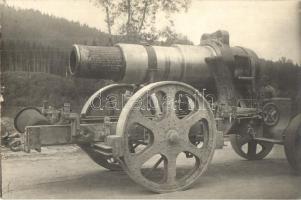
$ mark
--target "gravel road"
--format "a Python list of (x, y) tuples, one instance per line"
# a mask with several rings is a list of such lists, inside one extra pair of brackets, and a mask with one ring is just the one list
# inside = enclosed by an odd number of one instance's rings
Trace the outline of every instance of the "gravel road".
[(212, 198), (216, 199), (225, 198), (270, 198), (274, 199), (301, 198), (301, 178), (292, 173), (286, 160), (284, 155), (282, 146), (276, 146), (273, 151), (266, 159), (259, 161), (247, 161), (242, 159), (235, 154), (231, 148), (229, 143), (226, 143), (227, 146), (221, 150), (216, 150), (213, 161), (208, 170), (197, 182), (190, 190), (165, 194), (155, 194), (134, 183), (124, 172), (111, 172), (93, 163), (81, 150), (74, 146), (54, 147), (49, 147), (42, 150), (42, 153), (34, 153), (30, 154), (22, 153), (14, 153), (3, 151), (4, 157), (2, 161), (3, 181), (3, 197), (6, 198), (199, 198)]

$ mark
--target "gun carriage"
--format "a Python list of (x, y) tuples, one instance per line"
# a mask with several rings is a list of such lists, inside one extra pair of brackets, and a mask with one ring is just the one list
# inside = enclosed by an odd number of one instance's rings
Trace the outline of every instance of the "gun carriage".
[[(284, 144), (287, 160), (295, 171), (301, 172), (301, 113), (293, 106), (297, 101), (297, 94), (293, 97), (277, 97), (273, 87), (265, 83), (264, 77), (258, 56), (251, 50), (243, 47), (229, 47), (229, 34), (225, 31), (218, 31), (214, 33), (202, 35), (200, 46), (174, 45), (169, 47), (134, 44), (119, 44), (109, 47), (74, 45), (70, 58), (70, 75), (78, 77), (104, 79), (112, 80), (116, 82), (97, 91), (87, 100), (80, 114), (72, 113), (69, 104), (65, 104), (63, 110), (55, 111), (45, 106), (41, 108), (26, 108), (19, 112), (15, 119), (15, 127), (21, 134), (21, 139), (14, 141), (12, 148), (20, 148), (27, 153), (33, 150), (41, 151), (41, 147), (49, 145), (77, 144), (98, 164), (110, 170), (123, 170), (136, 182), (153, 191), (161, 193), (186, 189), (194, 183), (206, 170), (212, 158), (215, 149), (224, 147), (224, 135), (230, 135), (231, 144), (235, 152), (242, 157), (249, 160), (262, 159), (270, 153), (274, 144)], [(192, 161), (192, 167), (186, 170), (179, 169), (177, 157), (180, 155)], [(144, 164), (153, 159), (157, 160), (151, 165)], [(159, 173), (152, 173), (160, 168)]]

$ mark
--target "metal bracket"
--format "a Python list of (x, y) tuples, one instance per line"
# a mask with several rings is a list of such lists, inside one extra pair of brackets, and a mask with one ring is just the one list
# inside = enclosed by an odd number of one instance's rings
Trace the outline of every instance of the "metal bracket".
[(106, 138), (106, 143), (107, 145), (112, 147), (112, 149), (113, 157), (117, 158), (122, 157), (124, 152), (123, 149), (123, 140), (121, 136), (115, 135), (111, 135), (107, 137)]

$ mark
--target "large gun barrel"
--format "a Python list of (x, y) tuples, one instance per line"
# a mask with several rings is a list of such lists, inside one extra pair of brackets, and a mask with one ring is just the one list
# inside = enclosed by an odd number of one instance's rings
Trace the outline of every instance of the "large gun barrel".
[(185, 82), (193, 85), (205, 83), (212, 79), (208, 62), (208, 58), (221, 58), (222, 62), (226, 63), (232, 67), (234, 73), (235, 66), (244, 67), (237, 70), (239, 76), (247, 73), (250, 76), (248, 71), (252, 71), (258, 59), (255, 53), (248, 49), (240, 47), (229, 47), (229, 36), (227, 32), (223, 31), (219, 31), (210, 35), (204, 34), (202, 37), (202, 44), (198, 46), (188, 45), (174, 45), (169, 47), (163, 46), (155, 46), (135, 44), (117, 44), (113, 47), (97, 46), (74, 45), (70, 58), (70, 73), (75, 76), (87, 78), (107, 79), (117, 81), (115, 82), (134, 83), (136, 84), (157, 81), (170, 80)]
[(153, 77), (153, 81), (168, 80), (174, 80), (193, 83), (207, 80), (210, 76), (207, 64), (204, 59), (207, 57), (211, 57), (216, 55), (214, 49), (207, 46), (174, 45), (170, 47), (156, 46), (148, 46), (133, 44), (118, 44), (113, 47), (92, 46), (74, 45), (70, 58), (70, 71), (72, 75), (88, 78), (109, 79), (117, 82), (136, 83), (141, 83), (149, 81)]

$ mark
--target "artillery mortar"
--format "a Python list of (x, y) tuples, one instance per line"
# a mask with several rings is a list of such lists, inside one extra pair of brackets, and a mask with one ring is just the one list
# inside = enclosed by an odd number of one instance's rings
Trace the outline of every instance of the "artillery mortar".
[(114, 80), (116, 83), (104, 87), (93, 94), (84, 105), (80, 114), (70, 113), (70, 105), (65, 105), (60, 112), (50, 111), (45, 105), (42, 109), (30, 108), (22, 110), (15, 119), (15, 126), (23, 135), (17, 143), (26, 152), (33, 150), (41, 151), (41, 147), (49, 145), (77, 144), (98, 164), (110, 170), (123, 170), (136, 182), (150, 190), (161, 193), (183, 190), (191, 186), (206, 170), (212, 158), (215, 149), (224, 147), (224, 135), (230, 135), (231, 144), (235, 152), (242, 157), (249, 160), (259, 160), (267, 156), (275, 144), (284, 144), (286, 155), (289, 163), (296, 172), (301, 172), (301, 114), (293, 105), (298, 103), (297, 97), (279, 97), (271, 85), (264, 79), (270, 74), (263, 74), (258, 57), (251, 49), (229, 46), (229, 34), (225, 31), (218, 31), (214, 33), (202, 35), (200, 46), (174, 45), (169, 47), (134, 44), (118, 44), (112, 47), (74, 45), (70, 58), (70, 74), (78, 77)]

